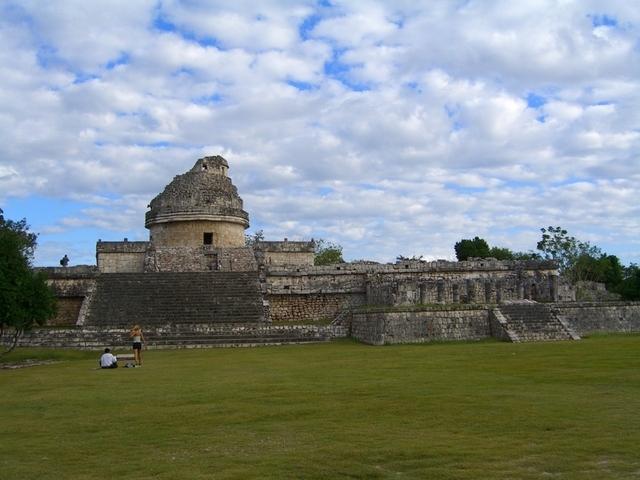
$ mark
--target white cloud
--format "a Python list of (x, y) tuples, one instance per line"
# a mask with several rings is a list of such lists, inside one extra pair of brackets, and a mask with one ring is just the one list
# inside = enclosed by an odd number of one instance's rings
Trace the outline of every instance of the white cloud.
[(452, 257), (452, 245), (463, 236), (484, 235), (491, 242), (520, 250), (534, 248), (539, 226), (558, 223), (588, 238), (601, 239), (627, 260), (640, 260), (637, 204), (640, 164), (640, 55), (637, 46), (640, 12), (628, 2), (448, 2), (332, 2), (331, 6), (306, 1), (202, 2), (68, 2), (44, 5), (39, 2), (4, 3), (0, 20), (0, 196), (3, 202), (26, 197), (68, 199), (83, 206), (72, 213), (54, 211), (40, 241), (47, 258), (54, 258), (48, 240), (61, 245), (63, 235), (86, 230), (144, 236), (143, 219), (146, 203), (177, 174), (187, 171), (200, 155), (221, 153), (231, 162), (231, 173), (255, 225), (278, 237), (323, 236), (344, 244), (346, 256), (392, 260), (397, 254)]

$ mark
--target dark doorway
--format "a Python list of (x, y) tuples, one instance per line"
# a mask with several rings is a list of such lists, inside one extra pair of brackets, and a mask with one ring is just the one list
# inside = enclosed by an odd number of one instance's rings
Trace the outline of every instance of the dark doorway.
[(203, 244), (206, 245), (212, 245), (213, 241), (213, 233), (211, 232), (204, 232), (203, 237)]

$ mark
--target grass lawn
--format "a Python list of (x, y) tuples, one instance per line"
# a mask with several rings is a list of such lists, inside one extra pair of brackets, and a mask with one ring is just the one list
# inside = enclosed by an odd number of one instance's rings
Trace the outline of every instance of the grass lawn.
[[(97, 353), (79, 352), (56, 352), (59, 363), (12, 370), (0, 370), (0, 479), (129, 479), (326, 478), (535, 479), (640, 479), (640, 336), (599, 336), (584, 341), (518, 345), (494, 342), (374, 347), (344, 341), (328, 344), (240, 349), (146, 351), (143, 369), (95, 370)], [(33, 351), (17, 351), (12, 358), (35, 356)]]

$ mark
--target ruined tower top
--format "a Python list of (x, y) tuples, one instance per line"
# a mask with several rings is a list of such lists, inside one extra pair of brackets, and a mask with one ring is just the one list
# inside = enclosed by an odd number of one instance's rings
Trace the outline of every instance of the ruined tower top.
[(191, 172), (204, 172), (217, 174), (225, 176), (228, 176), (228, 172), (229, 166), (226, 160), (221, 156), (209, 156), (198, 159)]
[(207, 234), (204, 238), (204, 243), (215, 246), (240, 246), (244, 244), (244, 229), (249, 226), (248, 213), (243, 210), (243, 202), (228, 175), (229, 165), (222, 156), (208, 156), (199, 159), (189, 171), (181, 175), (177, 175), (150, 203), (150, 209), (145, 216), (145, 226), (151, 230), (151, 241), (156, 244), (173, 245), (194, 245), (203, 243), (202, 235)]

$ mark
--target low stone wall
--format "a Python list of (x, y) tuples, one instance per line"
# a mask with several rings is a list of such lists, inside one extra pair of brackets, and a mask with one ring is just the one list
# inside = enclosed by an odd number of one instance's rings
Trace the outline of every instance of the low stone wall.
[(640, 302), (577, 302), (575, 303), (560, 303), (552, 304), (553, 311), (567, 322), (580, 336), (598, 332), (640, 332)]
[(306, 295), (296, 294), (268, 294), (267, 298), (269, 302), (270, 316), (272, 322), (277, 323), (300, 323), (316, 321), (320, 320), (333, 319), (346, 309), (363, 305), (365, 301), (365, 294), (335, 293), (315, 293)]
[(398, 311), (377, 311), (357, 312), (352, 315), (351, 330), (351, 336), (356, 339), (365, 343), (376, 345), (407, 343), (423, 343), (437, 341), (464, 340), (477, 340), (491, 336), (491, 328), (489, 318), (489, 309), (485, 307), (475, 307), (471, 306), (467, 308), (450, 308)]
[[(243, 325), (225, 324), (218, 325), (202, 324), (186, 324), (149, 327), (144, 328), (146, 348), (155, 349), (229, 347), (250, 347), (254, 346), (320, 342), (348, 336), (348, 330), (345, 326), (329, 325), (287, 325), (275, 326), (263, 324), (247, 324)], [(116, 354), (123, 350), (130, 351), (131, 342), (128, 329), (88, 327), (38, 328), (26, 333), (19, 339), (18, 347), (69, 348), (87, 350), (101, 350), (107, 347), (117, 349)], [(6, 335), (0, 339), (0, 344), (9, 345), (11, 337)]]

